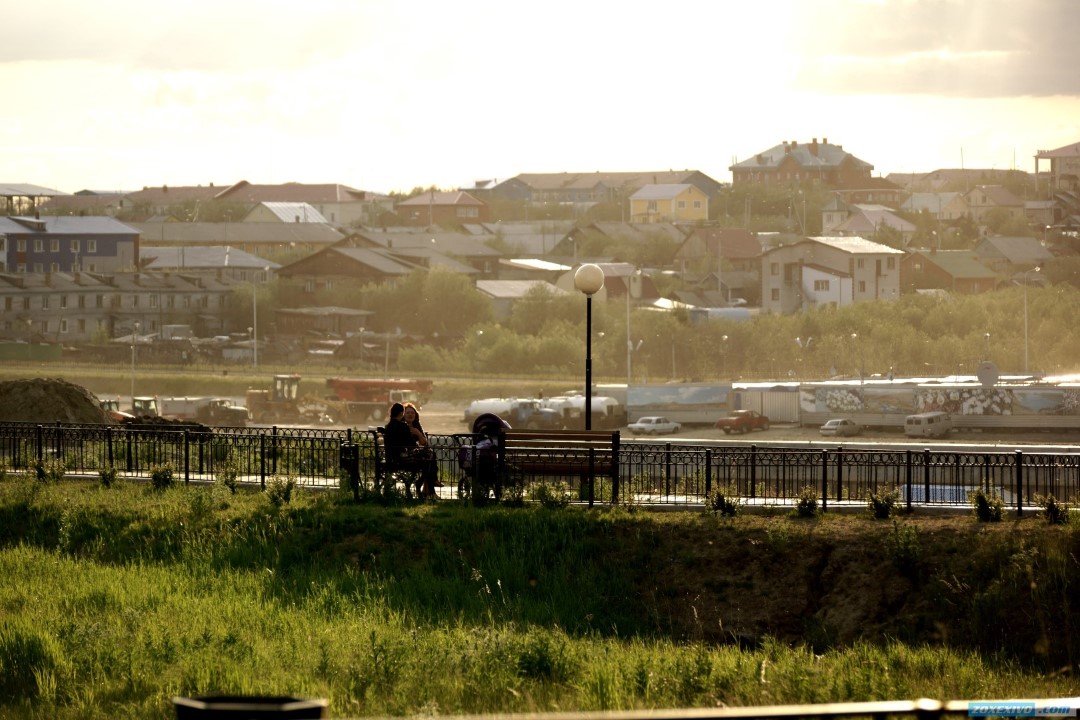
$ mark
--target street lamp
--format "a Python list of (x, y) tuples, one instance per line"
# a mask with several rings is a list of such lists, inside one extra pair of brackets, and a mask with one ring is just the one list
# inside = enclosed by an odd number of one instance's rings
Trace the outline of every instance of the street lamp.
[(859, 370), (860, 384), (865, 383), (865, 374), (862, 349), (861, 345), (858, 344), (858, 337), (857, 333), (851, 333), (851, 338), (854, 348), (857, 350), (859, 359)]
[[(253, 369), (257, 370), (258, 364), (258, 355), (257, 351), (258, 347), (257, 312), (257, 273), (254, 273), (252, 285), (253, 311), (252, 340), (252, 349)], [(264, 266), (263, 273), (269, 273), (269, 266)]]
[(587, 299), (586, 310), (586, 348), (585, 371), (585, 430), (591, 430), (591, 396), (592, 374), (591, 343), (591, 312), (592, 296), (604, 286), (604, 271), (597, 265), (590, 262), (579, 267), (574, 276), (575, 288), (585, 294)]
[(626, 328), (627, 360), (626, 364), (627, 370), (627, 385), (629, 386), (632, 381), (632, 354), (635, 348), (631, 336), (630, 310), (632, 291), (635, 279), (639, 285), (638, 295), (640, 296), (641, 270), (636, 268), (634, 273), (628, 277), (626, 292)]
[(990, 350), (990, 342), (991, 334), (988, 332), (984, 334), (985, 345), (984, 356), (984, 360), (989, 360)]
[(721, 381), (726, 377), (726, 349), (729, 336), (725, 334), (721, 336), (721, 349), (720, 347), (722, 362)]
[(1028, 326), (1028, 295), (1029, 273), (1033, 271), (1037, 273), (1042, 269), (1037, 266), (1032, 270), (1024, 271), (1024, 365), (1024, 372), (1029, 373), (1029, 335)]

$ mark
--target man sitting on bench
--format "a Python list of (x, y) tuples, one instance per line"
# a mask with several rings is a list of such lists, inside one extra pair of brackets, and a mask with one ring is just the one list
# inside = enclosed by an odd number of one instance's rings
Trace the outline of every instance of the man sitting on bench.
[(432, 449), (426, 444), (421, 444), (422, 431), (407, 424), (404, 419), (405, 407), (400, 403), (395, 402), (391, 407), (389, 413), (390, 420), (385, 427), (385, 447), (388, 467), (392, 470), (397, 469), (417, 471), (421, 474), (416, 481), (417, 497), (432, 497), (436, 495), (434, 488), (438, 473), (438, 467)]

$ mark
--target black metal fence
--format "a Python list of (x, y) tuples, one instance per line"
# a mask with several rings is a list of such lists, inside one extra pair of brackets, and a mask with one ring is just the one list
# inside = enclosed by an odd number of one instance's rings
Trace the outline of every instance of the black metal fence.
[[(1007, 506), (1019, 512), (1035, 506), (1040, 496), (1052, 495), (1060, 500), (1080, 499), (1080, 453), (1006, 451), (880, 450), (717, 445), (691, 445), (623, 440), (619, 447), (617, 483), (610, 478), (565, 471), (566, 461), (552, 449), (553, 467), (563, 466), (564, 472), (546, 471), (532, 462), (528, 471), (515, 468), (511, 457), (502, 471), (511, 477), (509, 485), (527, 499), (538, 486), (559, 484), (571, 499), (601, 504), (626, 503), (667, 506), (700, 506), (712, 490), (721, 488), (742, 498), (747, 505), (781, 505), (794, 502), (807, 487), (816, 491), (822, 508), (865, 504), (873, 494), (896, 491), (907, 508), (967, 504), (969, 493), (979, 488), (997, 493)], [(119, 477), (148, 478), (158, 467), (169, 466), (177, 480), (185, 482), (218, 482), (224, 477), (263, 486), (274, 476), (292, 477), (300, 486), (369, 488), (374, 482), (374, 440), (370, 431), (285, 428), (216, 428), (210, 431), (98, 425), (5, 423), (0, 424), (0, 464), (12, 470), (82, 476), (113, 470)], [(430, 436), (440, 471), (440, 498), (457, 498), (463, 475), (458, 453), (474, 441), (470, 434)]]

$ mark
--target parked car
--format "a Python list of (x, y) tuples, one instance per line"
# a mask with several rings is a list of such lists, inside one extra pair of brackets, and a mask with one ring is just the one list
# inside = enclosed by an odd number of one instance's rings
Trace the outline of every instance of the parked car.
[(633, 435), (658, 435), (678, 432), (681, 428), (681, 424), (669, 420), (665, 417), (659, 416), (646, 416), (640, 418), (635, 422), (628, 425), (627, 428)]
[(862, 427), (850, 419), (842, 418), (838, 418), (829, 420), (820, 427), (819, 431), (822, 436), (852, 436), (859, 435), (862, 431)]
[(734, 432), (745, 433), (755, 429), (768, 430), (770, 426), (768, 417), (752, 410), (736, 410), (727, 417), (719, 419), (715, 424), (715, 428), (720, 429), (726, 434)]

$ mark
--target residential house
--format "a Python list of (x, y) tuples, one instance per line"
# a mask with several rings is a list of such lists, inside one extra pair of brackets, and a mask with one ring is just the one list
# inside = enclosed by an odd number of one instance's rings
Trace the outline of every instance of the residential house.
[(412, 228), (385, 228), (378, 231), (364, 229), (354, 233), (347, 239), (347, 244), (357, 247), (368, 247), (383, 249), (387, 255), (407, 261), (421, 267), (432, 267), (441, 266), (468, 274), (476, 274), (481, 277), (494, 278), (498, 270), (497, 262), (502, 253), (488, 245), (484, 238), (461, 232), (454, 232), (438, 229), (431, 231)]
[(990, 185), (1001, 184), (1010, 178), (1025, 178), (1028, 174), (1021, 171), (991, 168), (947, 168), (925, 173), (891, 173), (885, 178), (910, 192), (967, 192), (977, 185)]
[(1040, 267), (1055, 257), (1037, 238), (1025, 237), (992, 236), (979, 242), (973, 250), (973, 255), (982, 263), (996, 272), (1006, 276)]
[(241, 181), (215, 194), (214, 199), (219, 201), (237, 203), (250, 207), (266, 202), (304, 203), (314, 208), (328, 223), (337, 227), (358, 227), (365, 224), (375, 225), (381, 222), (383, 215), (393, 212), (393, 200), (387, 195), (360, 190), (339, 184), (321, 184), (291, 183), (262, 185)]
[(708, 218), (709, 209), (708, 196), (694, 185), (685, 184), (654, 184), (646, 185), (630, 196), (630, 215), (632, 223), (651, 224), (664, 222), (673, 223), (705, 222)]
[(164, 325), (189, 324), (199, 336), (220, 334), (224, 328), (224, 318), (235, 286), (214, 279), (167, 273), (110, 273), (69, 272), (55, 273), (0, 274), (0, 304), (5, 310), (0, 328), (4, 337), (17, 340), (29, 336), (36, 342), (85, 343), (138, 332), (143, 335), (159, 332)]
[(140, 253), (140, 260), (143, 270), (151, 272), (163, 272), (180, 273), (192, 276), (205, 276), (242, 283), (268, 283), (281, 266), (277, 263), (229, 246), (190, 247), (176, 246), (142, 246)]
[(51, 197), (44, 201), (38, 208), (39, 213), (45, 215), (99, 215), (115, 217), (121, 209), (122, 202), (127, 193), (121, 192), (83, 190), (70, 195), (64, 194)]
[(532, 205), (540, 205), (548, 203), (585, 207), (599, 203), (612, 203), (623, 204), (639, 189), (650, 184), (691, 184), (710, 198), (716, 198), (725, 185), (699, 171), (694, 170), (670, 171), (567, 173), (524, 173), (495, 185), (491, 190), (492, 197), (504, 200), (521, 202)]
[(0, 271), (25, 273), (64, 272), (83, 270), (94, 272), (110, 272), (133, 269), (138, 265), (140, 234), (138, 229), (105, 216), (51, 216), (33, 217), (11, 216), (0, 218)]
[(177, 208), (184, 205), (187, 209), (182, 217), (176, 218), (183, 221), (198, 221), (197, 210), (200, 203), (208, 203), (214, 200), (216, 195), (221, 191), (221, 187), (215, 187), (213, 183), (207, 186), (173, 186), (145, 187), (141, 190), (129, 193), (121, 200), (120, 209), (126, 216), (142, 219), (158, 215), (175, 217)]
[(908, 253), (901, 261), (900, 275), (902, 288), (904, 292), (934, 288), (965, 294), (975, 294), (989, 291), (998, 287), (1001, 282), (1001, 276), (978, 260), (974, 252), (967, 250), (920, 250)]
[(899, 210), (913, 214), (926, 213), (931, 217), (940, 222), (957, 221), (970, 211), (961, 192), (912, 192), (900, 206)]
[(395, 210), (402, 225), (431, 228), (457, 226), (467, 223), (485, 223), (490, 221), (490, 209), (488, 204), (463, 191), (446, 192), (442, 191), (429, 191), (396, 203)]
[(328, 337), (343, 338), (363, 333), (369, 317), (375, 313), (371, 311), (332, 306), (298, 308), (283, 308), (275, 310), (274, 319), (275, 337), (285, 340), (295, 337)]
[(898, 208), (907, 197), (909, 193), (895, 183), (883, 177), (872, 177), (856, 176), (854, 177), (843, 177), (837, 182), (831, 186), (834, 194), (848, 204), (873, 204), (885, 206), (892, 209)]
[[(670, 223), (635, 224), (616, 222), (595, 222), (588, 225), (574, 228), (552, 250), (549, 256), (556, 258), (572, 258), (575, 265), (579, 254), (589, 254), (589, 248), (607, 248), (623, 244), (641, 247), (641, 254), (649, 254), (649, 246), (669, 245), (674, 249), (681, 246), (691, 228)], [(664, 265), (671, 261), (665, 257)]]
[(837, 236), (877, 237), (885, 228), (893, 230), (899, 235), (902, 244), (906, 246), (914, 235), (917, 229), (915, 225), (892, 212), (889, 208), (878, 205), (857, 204), (848, 206), (849, 216), (835, 226), (824, 227), (822, 231)]
[[(599, 301), (619, 299), (623, 300), (652, 302), (660, 298), (660, 294), (649, 275), (630, 263), (610, 262), (597, 262), (605, 277), (604, 286), (593, 297)], [(576, 267), (562, 274), (556, 281), (555, 285), (566, 292), (579, 293), (574, 282)]]
[(462, 232), (472, 235), (495, 247), (501, 247), (514, 254), (529, 256), (541, 256), (546, 254), (560, 242), (575, 226), (574, 221), (548, 218), (544, 220), (526, 221), (497, 222), (480, 224), (461, 224)]
[(144, 241), (159, 247), (174, 246), (190, 248), (201, 247), (227, 246), (264, 258), (284, 263), (339, 242), (345, 237), (341, 232), (328, 224), (316, 223), (260, 223), (141, 222), (128, 224), (139, 231)]
[(367, 283), (393, 282), (420, 268), (416, 265), (391, 255), (381, 248), (357, 247), (344, 244), (325, 248), (279, 268), (277, 274), (280, 279), (291, 283), (309, 293), (325, 290), (333, 290), (340, 287), (358, 287)]
[[(1065, 191), (1080, 192), (1080, 141), (1054, 150), (1040, 150), (1035, 156), (1035, 167), (1037, 182), (1040, 177), (1040, 161), (1048, 160), (1050, 164), (1047, 182), (1054, 191)], [(1041, 195), (1044, 187), (1044, 182), (1038, 182)]]
[(491, 300), (495, 320), (502, 322), (512, 315), (515, 304), (538, 287), (542, 287), (554, 295), (564, 295), (570, 292), (562, 289), (551, 283), (541, 280), (477, 280), (476, 289)]
[(310, 204), (302, 202), (273, 202), (265, 201), (257, 204), (241, 221), (246, 223), (255, 222), (292, 223), (327, 223), (327, 219)]
[(979, 185), (963, 195), (964, 201), (968, 207), (973, 221), (979, 225), (985, 225), (988, 216), (995, 211), (1002, 211), (1006, 213), (1009, 219), (1022, 222), (1024, 218), (1024, 202), (1003, 186), (997, 185)]
[(715, 301), (707, 304), (730, 304), (736, 297), (756, 302), (760, 288), (762, 248), (756, 236), (747, 229), (737, 228), (697, 227), (692, 230), (675, 253), (675, 263), (683, 277), (692, 282), (696, 282), (703, 290), (714, 289), (719, 293)]
[(843, 150), (842, 146), (828, 143), (827, 137), (820, 143), (814, 137), (811, 143), (784, 142), (729, 167), (735, 185), (751, 184), (782, 185), (805, 183), (814, 183), (830, 187), (850, 187), (867, 183), (873, 169), (872, 165)]
[(536, 258), (500, 258), (498, 262), (499, 269), (497, 274), (500, 280), (528, 280), (533, 281), (540, 280), (552, 282), (559, 276), (573, 268), (569, 265)]
[(782, 245), (766, 251), (762, 259), (762, 310), (770, 312), (790, 313), (825, 305), (846, 305), (863, 301), (896, 299), (900, 294), (899, 259), (904, 252), (860, 237), (812, 237), (789, 245)]

